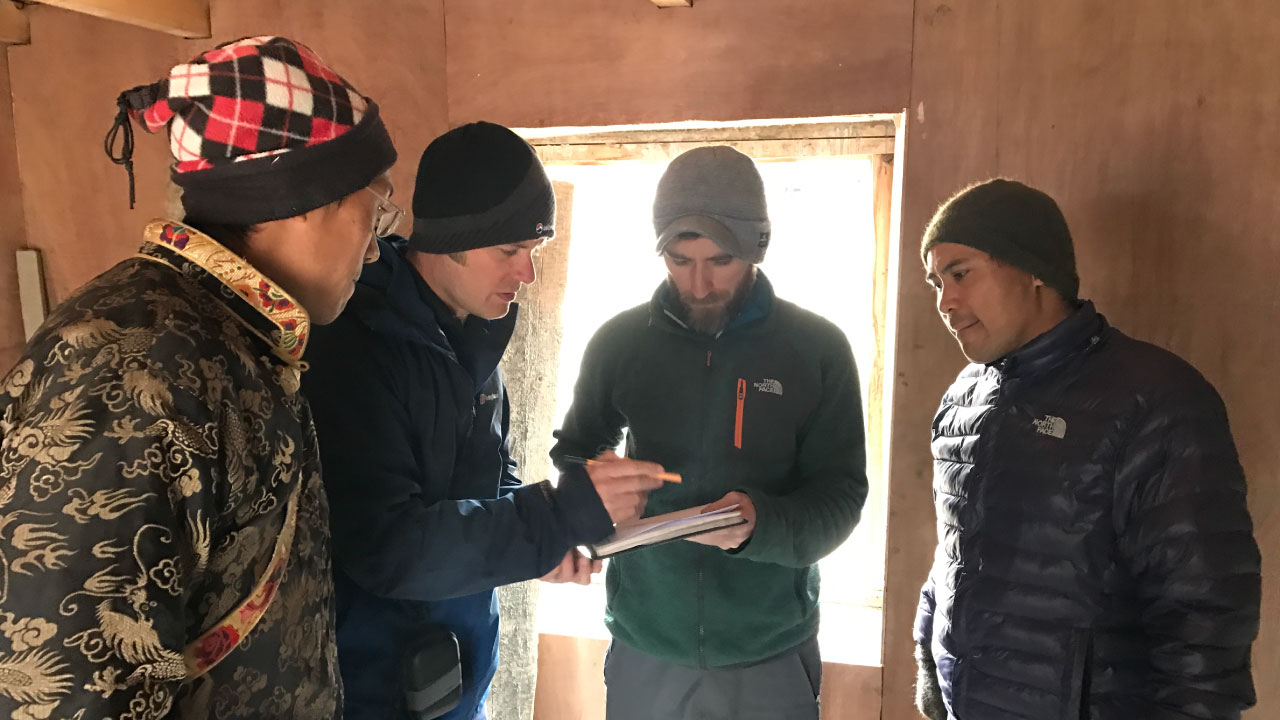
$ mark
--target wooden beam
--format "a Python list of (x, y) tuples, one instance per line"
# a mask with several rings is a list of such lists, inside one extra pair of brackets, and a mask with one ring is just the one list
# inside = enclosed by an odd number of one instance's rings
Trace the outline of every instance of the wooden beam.
[(211, 36), (209, 0), (36, 0), (44, 4), (162, 32), (184, 38), (207, 38)]
[(0, 43), (7, 44), (27, 44), (30, 40), (30, 31), (28, 18), (18, 7), (8, 0), (0, 0)]
[(685, 142), (718, 143), (761, 140), (802, 140), (870, 138), (894, 140), (897, 129), (892, 115), (877, 115), (790, 121), (780, 120), (749, 124), (730, 125), (720, 124), (704, 127), (699, 124), (673, 123), (666, 126), (636, 126), (632, 128), (601, 130), (586, 128), (542, 128), (520, 132), (535, 147), (546, 145), (579, 145), (643, 143), (678, 143)]
[(660, 8), (675, 7), (692, 7), (693, 0), (652, 0), (654, 4)]
[(534, 144), (535, 149), (544, 164), (600, 164), (627, 161), (667, 162), (687, 150), (707, 145), (729, 145), (759, 161), (786, 160), (815, 156), (848, 156), (889, 154), (893, 152), (893, 137), (854, 137), (781, 140), (753, 140), (699, 141), (648, 143), (613, 143), (582, 145), (554, 145)]
[(757, 160), (779, 160), (820, 155), (837, 156), (890, 154), (894, 152), (896, 127), (893, 120), (885, 116), (872, 116), (866, 119), (822, 120), (711, 127), (648, 127), (637, 129), (595, 130), (584, 128), (575, 133), (572, 128), (530, 130), (524, 136), (536, 149), (543, 162), (550, 164), (594, 164), (638, 160), (664, 162), (689, 149), (710, 144), (729, 144)]
[(30, 338), (44, 321), (47, 311), (47, 299), (41, 254), (39, 250), (23, 249), (16, 252), (20, 304), (26, 340)]

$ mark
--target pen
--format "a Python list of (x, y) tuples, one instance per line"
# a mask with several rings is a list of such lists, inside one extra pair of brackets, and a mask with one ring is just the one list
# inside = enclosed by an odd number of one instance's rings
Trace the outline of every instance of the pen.
[[(575, 456), (564, 456), (560, 459), (564, 462), (589, 466), (597, 463), (598, 461), (592, 459)], [(682, 483), (682, 477), (679, 473), (665, 472), (653, 474), (655, 477), (666, 482), (677, 483)]]

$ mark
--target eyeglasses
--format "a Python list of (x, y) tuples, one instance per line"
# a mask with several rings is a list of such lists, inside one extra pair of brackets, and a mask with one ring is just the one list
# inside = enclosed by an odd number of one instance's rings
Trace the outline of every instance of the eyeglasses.
[(386, 238), (392, 234), (404, 216), (404, 211), (388, 198), (375, 191), (370, 187), (366, 187), (366, 189), (380, 201), (375, 211), (374, 225), (373, 232), (377, 238)]

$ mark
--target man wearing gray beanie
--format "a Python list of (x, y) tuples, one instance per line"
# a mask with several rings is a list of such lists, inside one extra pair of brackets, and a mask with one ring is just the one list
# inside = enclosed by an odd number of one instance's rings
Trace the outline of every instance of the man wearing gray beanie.
[(1236, 719), (1255, 702), (1249, 653), (1259, 626), (1260, 558), (1246, 501), (1246, 485), (1222, 401), (1212, 386), (1189, 364), (1167, 351), (1129, 337), (1110, 326), (1089, 301), (1080, 301), (1072, 240), (1062, 213), (1050, 196), (1016, 181), (997, 179), (966, 188), (941, 207), (926, 230), (920, 253), (943, 321), (970, 362), (946, 393), (932, 426), (939, 546), (921, 595), (915, 630), (919, 668), (917, 706), (931, 720), (1198, 718)]
[(778, 297), (757, 267), (772, 239), (763, 183), (752, 159), (729, 147), (702, 147), (676, 157), (660, 180), (654, 205), (654, 230), (669, 276), (649, 301), (606, 322), (587, 347), (574, 397), (551, 457), (567, 470), (573, 457), (597, 458), (607, 464), (626, 433), (626, 457), (658, 463), (686, 479), (650, 492), (645, 516), (706, 505), (712, 509), (737, 505), (746, 524), (614, 556), (606, 573), (608, 610), (605, 621), (614, 638), (605, 662), (608, 720), (672, 720), (708, 718), (817, 720), (821, 664), (816, 638), (818, 623), (818, 560), (840, 545), (856, 526), (867, 491), (864, 438), (858, 380), (848, 340), (833, 324)]
[(380, 258), (363, 272), (347, 312), (330, 328), (313, 336), (312, 365), (303, 385), (314, 410), (331, 509), (339, 661), (345, 687), (346, 720), (484, 720), (486, 698), (498, 663), (498, 585), (535, 578), (586, 583), (600, 567), (574, 549), (610, 535), (614, 522), (637, 516), (663, 468), (651, 463), (624, 461), (568, 469), (555, 487), (544, 481), (522, 485), (510, 453), (510, 400), (498, 366), (517, 323), (516, 292), (535, 279), (534, 252), (554, 233), (555, 201), (547, 175), (530, 145), (506, 127), (479, 121), (453, 129), (432, 142), (421, 156), (413, 195), (413, 234), (380, 241)]

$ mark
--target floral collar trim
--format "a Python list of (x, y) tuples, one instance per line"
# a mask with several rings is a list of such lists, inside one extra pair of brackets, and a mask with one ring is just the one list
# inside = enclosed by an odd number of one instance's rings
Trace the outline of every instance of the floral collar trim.
[(305, 309), (291, 296), (247, 261), (208, 236), (193, 228), (171, 221), (157, 220), (150, 223), (144, 231), (144, 239), (149, 243), (167, 248), (200, 267), (242, 299), (271, 324), (275, 354), (292, 364), (300, 364), (310, 333), (310, 318)]

